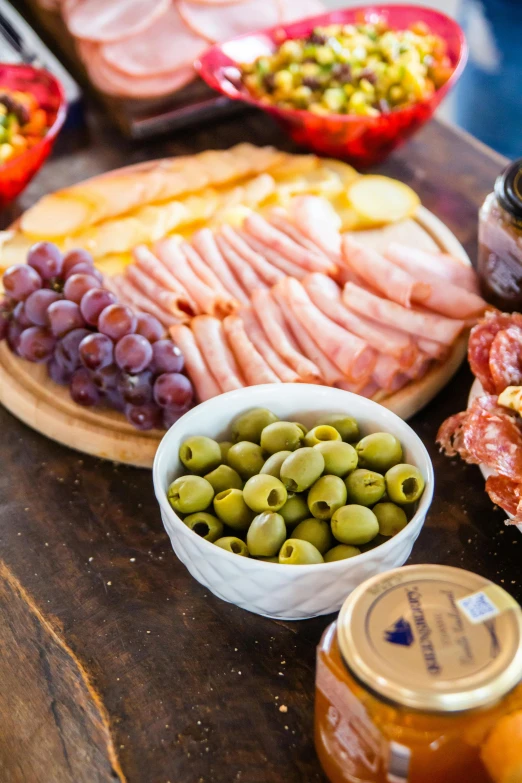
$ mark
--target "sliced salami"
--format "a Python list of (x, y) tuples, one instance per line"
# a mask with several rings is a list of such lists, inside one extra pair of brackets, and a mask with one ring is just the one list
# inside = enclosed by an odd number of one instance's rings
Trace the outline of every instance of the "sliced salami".
[(475, 399), (469, 409), (461, 430), (462, 446), (468, 456), (463, 457), (469, 462), (485, 465), (496, 473), (522, 483), (522, 433), (519, 423), (520, 419), (515, 413), (497, 405), (497, 396), (484, 395)]
[(77, 38), (100, 42), (116, 41), (134, 35), (152, 25), (154, 21), (168, 10), (171, 4), (170, 0), (119, 0), (111, 2), (107, 0), (81, 0), (81, 2), (67, 4), (66, 22), (71, 34)]
[(522, 329), (516, 326), (512, 326), (497, 333), (492, 342), (489, 355), (489, 367), (496, 393), (500, 394), (508, 386), (522, 386)]
[(522, 483), (515, 481), (504, 476), (496, 475), (491, 475), (486, 482), (486, 490), (491, 500), (505, 511), (513, 517), (505, 521), (510, 524), (522, 524)]
[(227, 6), (220, 4), (204, 4), (187, 0), (179, 0), (178, 7), (182, 18), (192, 31), (201, 36), (211, 43), (227, 40), (258, 29), (268, 28), (276, 25), (282, 20), (277, 0), (247, 0)]
[(468, 411), (463, 411), (452, 416), (445, 420), (438, 431), (436, 441), (447, 456), (452, 457), (459, 455), (467, 461), (468, 456), (464, 451), (462, 441), (462, 428), (467, 419), (468, 415)]
[(468, 359), (473, 374), (477, 377), (485, 391), (491, 394), (495, 394), (496, 386), (491, 371), (489, 363), (490, 352), (493, 341), (499, 332), (512, 326), (522, 326), (522, 314), (506, 314), (495, 310), (486, 314), (485, 318), (471, 330), (468, 348)]

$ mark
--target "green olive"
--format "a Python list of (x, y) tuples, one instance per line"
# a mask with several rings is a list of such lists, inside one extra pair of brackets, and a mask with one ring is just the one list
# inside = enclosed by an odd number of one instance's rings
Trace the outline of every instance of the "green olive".
[(333, 541), (329, 523), (327, 521), (313, 518), (308, 518), (297, 525), (292, 532), (292, 538), (304, 540), (309, 542), (314, 545), (322, 555), (332, 546)]
[(198, 511), (204, 511), (211, 503), (214, 496), (214, 491), (211, 484), (205, 479), (199, 476), (187, 475), (175, 479), (169, 486), (167, 493), (168, 499), (171, 506), (176, 512), (186, 514), (191, 514)]
[(322, 442), (333, 441), (341, 441), (341, 434), (333, 427), (329, 425), (318, 425), (310, 430), (305, 437), (304, 441), (306, 446), (312, 447)]
[(332, 562), (347, 559), (355, 556), (361, 553), (361, 551), (358, 547), (343, 544), (339, 544), (326, 552), (324, 558), (325, 562)]
[(238, 489), (228, 489), (216, 495), (214, 499), (214, 511), (221, 521), (233, 529), (242, 530), (248, 529), (254, 515), (245, 502), (242, 491)]
[(337, 413), (324, 416), (319, 420), (318, 424), (324, 424), (333, 426), (339, 433), (343, 441), (352, 443), (358, 440), (360, 436), (359, 428), (356, 420), (352, 417), (342, 413)]
[(396, 535), (399, 532), (409, 523), (404, 509), (390, 502), (382, 502), (375, 505), (372, 509), (378, 520), (379, 524), (379, 531), (381, 535), (388, 537)]
[(249, 552), (246, 544), (239, 538), (231, 536), (227, 536), (219, 539), (214, 542), (215, 545), (234, 554), (245, 557), (249, 557)]
[(375, 472), (364, 469), (357, 469), (349, 474), (345, 480), (348, 502), (366, 506), (371, 506), (380, 501), (385, 493), (385, 481), (383, 476)]
[(325, 464), (325, 473), (338, 476), (342, 478), (346, 477), (349, 473), (356, 469), (358, 462), (357, 452), (350, 444), (339, 441), (326, 441), (318, 443), (314, 446), (314, 450), (318, 451), (322, 454)]
[(287, 450), (280, 451), (273, 454), (266, 460), (260, 472), (262, 474), (267, 474), (279, 479), (280, 477), (280, 469), (287, 456), (293, 453)]
[(228, 453), (233, 444), (229, 441), (222, 441), (218, 443), (221, 453), (221, 463), (227, 463), (228, 461), (227, 456), (228, 458)]
[(289, 491), (294, 492), (301, 492), (307, 490), (320, 477), (324, 470), (325, 466), (325, 462), (321, 453), (310, 447), (305, 447), (299, 449), (292, 453), (286, 458), (281, 467), (280, 474), (281, 480)]
[(392, 467), (401, 462), (403, 455), (402, 447), (400, 442), (394, 435), (384, 432), (377, 432), (366, 436), (359, 441), (356, 446), (360, 467), (369, 469), (383, 474)]
[(392, 502), (400, 504), (407, 504), (417, 501), (421, 496), (424, 490), (425, 484), (422, 474), (415, 466), (407, 464), (398, 464), (388, 470), (385, 476), (386, 488), (389, 497)]
[(205, 436), (191, 436), (180, 446), (179, 455), (181, 461), (186, 468), (195, 473), (201, 474), (209, 472), (218, 466), (221, 462), (221, 451), (218, 443), (214, 440)]
[(287, 539), (281, 548), (279, 554), (279, 563), (293, 565), (301, 565), (321, 563), (324, 562), (323, 557), (316, 547), (307, 541), (299, 539)]
[(307, 434), (308, 430), (308, 428), (300, 422), (294, 421), (296, 422), (290, 422), (296, 425), (302, 432), (304, 437)]
[(264, 474), (259, 474), (249, 478), (243, 489), (243, 496), (246, 503), (251, 509), (257, 513), (278, 511), (287, 502), (287, 492), (282, 482), (278, 479), (272, 476)]
[(347, 494), (346, 487), (342, 479), (336, 476), (326, 475), (318, 479), (309, 491), (307, 500), (309, 509), (313, 517), (321, 519), (330, 519), (335, 511), (346, 503)]
[(283, 507), (279, 511), (280, 515), (284, 518), (287, 527), (293, 527), (303, 520), (309, 517), (309, 511), (306, 498), (302, 495), (291, 493), (287, 493), (288, 497), (287, 501)]
[(211, 542), (214, 542), (223, 535), (224, 527), (222, 522), (213, 515), (205, 512), (198, 512), (188, 516), (183, 520), (186, 525), (198, 535)]
[(205, 479), (210, 482), (216, 494), (217, 494), (227, 489), (234, 488), (240, 489), (243, 487), (243, 483), (238, 473), (233, 469), (227, 465), (222, 464), (209, 473), (205, 475)]
[(259, 473), (263, 466), (265, 461), (262, 450), (260, 446), (251, 442), (245, 441), (240, 441), (232, 446), (228, 453), (227, 460), (229, 465), (245, 480)]
[(254, 408), (238, 416), (232, 423), (231, 432), (233, 442), (248, 441), (259, 444), (262, 430), (267, 426), (279, 420), (277, 416), (267, 409), (261, 408)]
[(294, 423), (286, 421), (279, 421), (268, 425), (263, 430), (261, 434), (261, 445), (262, 449), (271, 454), (285, 450), (294, 451), (302, 445), (303, 434), (300, 428)]
[(372, 540), (379, 532), (379, 524), (376, 516), (371, 509), (361, 505), (351, 504), (339, 508), (334, 514), (331, 521), (331, 527), (334, 537), (343, 544), (356, 545), (364, 544)]
[(272, 557), (278, 554), (286, 538), (286, 527), (283, 519), (280, 514), (274, 513), (262, 513), (254, 518), (248, 530), (246, 539), (248, 548), (251, 555), (255, 556)]

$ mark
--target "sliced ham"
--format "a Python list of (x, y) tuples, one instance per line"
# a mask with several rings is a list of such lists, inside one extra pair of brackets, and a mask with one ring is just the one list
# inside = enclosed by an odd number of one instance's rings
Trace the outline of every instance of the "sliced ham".
[(387, 257), (413, 274), (413, 269), (420, 273), (425, 272), (433, 274), (460, 287), (477, 294), (479, 290), (477, 278), (474, 269), (448, 254), (438, 253), (432, 253), (412, 247), (393, 242), (388, 245), (386, 252)]
[(267, 261), (264, 257), (253, 250), (231, 226), (224, 224), (221, 230), (223, 236), (229, 244), (241, 258), (255, 270), (256, 274), (270, 286), (276, 283), (286, 275), (282, 271)]
[(180, 244), (180, 250), (185, 257), (188, 264), (201, 281), (214, 290), (219, 291), (227, 297), (233, 298), (220, 281), (213, 271), (205, 262), (193, 247), (189, 243), (185, 242)]
[(267, 285), (233, 248), (222, 235), (219, 234), (214, 237), (221, 253), (228, 265), (232, 273), (237, 277), (244, 289), (248, 292), (258, 289), (267, 289)]
[(279, 355), (272, 347), (267, 338), (254, 312), (249, 308), (242, 308), (239, 312), (243, 322), (245, 330), (250, 340), (269, 366), (282, 382), (289, 383), (296, 383), (301, 381), (300, 377)]
[(145, 273), (137, 265), (131, 264), (125, 268), (125, 278), (131, 282), (145, 296), (151, 301), (156, 303), (161, 307), (169, 312), (177, 319), (181, 321), (188, 321), (190, 317), (186, 311), (187, 303), (186, 299), (183, 295), (167, 290), (157, 283)]
[(420, 338), (416, 340), (419, 350), (432, 359), (440, 361), (446, 358), (448, 351), (448, 346), (434, 340), (425, 338)]
[(249, 338), (245, 330), (241, 317), (231, 314), (224, 319), (223, 326), (230, 347), (243, 373), (248, 385), (258, 385), (268, 383), (280, 383), (278, 376), (274, 373)]
[(370, 378), (376, 358), (375, 352), (369, 347), (367, 343), (338, 325), (327, 317), (313, 304), (303, 286), (296, 280), (292, 278), (286, 278), (277, 287), (281, 292), (293, 314), (314, 341), (320, 345), (323, 351), (348, 379), (357, 382)]
[(148, 77), (172, 73), (183, 67), (190, 66), (207, 46), (207, 42), (193, 32), (184, 24), (176, 5), (173, 1), (166, 11), (145, 29), (134, 35), (103, 44), (100, 51), (101, 57), (115, 69), (133, 77)]
[(319, 273), (314, 273), (305, 277), (302, 282), (313, 303), (325, 314), (338, 324), (367, 342), (371, 346), (381, 352), (391, 355), (399, 361), (402, 367), (409, 367), (413, 362), (417, 352), (413, 341), (407, 334), (399, 332), (388, 327), (384, 328), (363, 318), (347, 309), (342, 302), (340, 289), (332, 279)]
[(192, 244), (206, 263), (208, 267), (212, 269), (215, 274), (229, 293), (242, 304), (249, 305), (249, 298), (232, 273), (221, 253), (217, 245), (212, 231), (206, 227), (196, 233), (192, 238)]
[(184, 357), (186, 370), (195, 388), (198, 399), (202, 402), (213, 397), (217, 396), (221, 393), (221, 389), (213, 377), (199, 349), (191, 329), (183, 325), (176, 325), (170, 328), (170, 334), (173, 340), (178, 346), (182, 352)]
[(243, 240), (252, 250), (261, 255), (274, 266), (281, 270), (285, 275), (295, 277), (299, 280), (307, 274), (307, 270), (290, 261), (279, 253), (246, 232), (239, 230), (238, 233)]
[(280, 12), (277, 0), (244, 0), (240, 3), (235, 3), (228, 7), (217, 4), (204, 4), (187, 0), (179, 0), (178, 5), (181, 16), (190, 29), (210, 42), (225, 41), (252, 31), (258, 29), (273, 27), (280, 22)]
[(381, 390), (374, 380), (371, 380), (361, 388), (345, 380), (346, 381), (340, 381), (336, 383), (336, 387), (344, 390), (353, 393), (366, 397), (370, 399), (374, 397), (376, 393)]
[(324, 255), (322, 249), (306, 236), (302, 232), (290, 219), (288, 215), (284, 209), (280, 207), (275, 207), (270, 213), (268, 220), (270, 224), (287, 235), (298, 244), (319, 255)]
[(344, 235), (342, 241), (342, 251), (345, 262), (353, 271), (370, 285), (378, 290), (388, 298), (406, 307), (410, 306), (412, 302), (422, 302), (431, 294), (431, 286), (417, 280), (376, 251), (358, 243), (350, 235)]
[(158, 304), (145, 295), (129, 280), (120, 275), (111, 279), (111, 284), (106, 286), (118, 297), (118, 299), (132, 308), (147, 312), (154, 316), (167, 328), (179, 322), (177, 318)]
[[(380, 352), (377, 358), (375, 366), (373, 370), (372, 377), (375, 382), (379, 387), (388, 392), (392, 392), (396, 390), (397, 386), (397, 382), (403, 383), (403, 370), (398, 361), (393, 357)], [(406, 382), (410, 379), (406, 376)]]
[(111, 2), (107, 0), (81, 0), (81, 2), (67, 4), (66, 21), (69, 31), (74, 37), (100, 42), (104, 42), (121, 40), (145, 30), (168, 11), (170, 4), (170, 0), (119, 0)]
[(266, 335), (274, 350), (291, 366), (304, 382), (317, 383), (321, 381), (321, 375), (317, 366), (299, 352), (288, 335), (282, 315), (276, 303), (272, 298), (268, 290), (254, 290), (252, 294), (252, 305), (259, 321)]
[(222, 392), (229, 391), (244, 387), (240, 372), (234, 358), (227, 345), (221, 321), (208, 315), (195, 316), (191, 323), (191, 328), (194, 334), (197, 344)]
[(133, 254), (136, 265), (150, 278), (155, 281), (165, 289), (179, 295), (178, 307), (190, 316), (197, 314), (197, 307), (194, 301), (188, 294), (186, 290), (178, 280), (170, 273), (153, 253), (144, 245), (140, 245), (133, 249)]
[(395, 302), (383, 299), (352, 283), (348, 282), (344, 288), (342, 296), (344, 304), (352, 311), (363, 315), (378, 323), (396, 328), (416, 336), (434, 340), (445, 345), (451, 345), (464, 328), (465, 324), (462, 320), (451, 319), (430, 313), (405, 308)]
[(340, 230), (342, 223), (340, 218), (330, 202), (323, 198), (309, 195), (295, 197), (290, 204), (290, 211), (297, 226), (305, 236), (310, 239), (328, 255), (338, 255), (341, 249), (341, 241)]

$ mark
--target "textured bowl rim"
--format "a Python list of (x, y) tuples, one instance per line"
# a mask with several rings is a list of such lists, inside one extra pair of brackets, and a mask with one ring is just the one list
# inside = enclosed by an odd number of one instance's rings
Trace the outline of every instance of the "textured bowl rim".
[[(412, 440), (419, 446), (426, 463), (426, 479), (425, 488), (418, 509), (405, 528), (374, 549), (362, 552), (354, 557), (328, 563), (323, 563), (300, 565), (298, 573), (315, 571), (319, 568), (329, 568), (333, 571), (346, 569), (347, 565), (353, 560), (359, 563), (372, 558), (377, 548), (383, 551), (383, 558), (387, 551), (395, 547), (397, 543), (410, 537), (412, 528), (421, 528), (432, 501), (435, 481), (433, 465), (425, 445), (409, 424), (394, 413), (378, 403), (351, 392), (337, 389), (329, 389), (338, 393), (349, 402), (354, 399), (371, 409), (377, 408), (386, 410), (386, 415), (407, 427)], [(153, 464), (153, 484), (156, 497), (161, 509), (173, 523), (174, 527), (184, 535), (189, 535), (196, 545), (202, 546), (202, 552), (212, 553), (214, 557), (238, 558), (238, 556), (219, 547), (201, 537), (194, 534), (183, 522), (169, 504), (159, 476), (159, 465), (166, 447), (166, 441), (171, 432), (175, 431), (181, 422), (196, 420), (201, 413), (201, 409), (211, 410), (215, 401), (225, 398), (230, 402), (231, 410), (234, 410), (234, 403), (237, 398), (242, 398), (250, 387), (247, 387), (225, 393), (201, 403), (183, 415), (165, 434), (158, 447)], [(271, 568), (277, 567), (288, 569), (288, 564), (266, 562), (252, 558), (239, 558), (247, 563), (252, 560), (256, 567)], [(257, 390), (274, 390), (274, 384), (256, 385)], [(295, 391), (296, 384), (278, 384), (278, 388), (289, 387)], [(302, 387), (319, 389), (323, 387), (306, 384), (298, 384)]]

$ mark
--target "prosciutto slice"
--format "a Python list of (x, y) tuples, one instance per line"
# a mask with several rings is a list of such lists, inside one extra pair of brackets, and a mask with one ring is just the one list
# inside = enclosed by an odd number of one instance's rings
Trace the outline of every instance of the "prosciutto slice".
[(280, 383), (278, 376), (273, 372), (250, 340), (245, 330), (242, 319), (239, 316), (231, 315), (223, 320), (223, 327), (228, 340), (229, 345), (243, 373), (248, 385), (258, 385), (268, 383)]
[(183, 325), (176, 325), (170, 328), (170, 334), (173, 340), (178, 346), (182, 352), (185, 360), (185, 366), (190, 379), (194, 385), (198, 399), (202, 402), (213, 397), (218, 396), (221, 392), (220, 388), (214, 379), (199, 349), (191, 329)]
[(255, 30), (276, 26), (281, 21), (278, 3), (274, 0), (245, 0), (239, 3), (235, 3), (229, 8), (220, 4), (204, 4), (200, 2), (192, 2), (188, 0), (179, 0), (178, 5), (181, 16), (190, 29), (212, 43), (227, 40)]
[(107, 0), (81, 0), (81, 2), (69, 3), (67, 7), (66, 22), (70, 33), (77, 38), (101, 42), (115, 41), (127, 38), (147, 29), (159, 18), (169, 10), (171, 0), (118, 0), (114, 3)]

